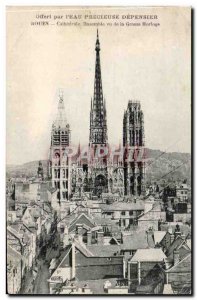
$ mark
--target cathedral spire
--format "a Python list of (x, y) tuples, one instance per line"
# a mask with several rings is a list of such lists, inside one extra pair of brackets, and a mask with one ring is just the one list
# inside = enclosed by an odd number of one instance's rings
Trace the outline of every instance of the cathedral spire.
[(63, 128), (67, 125), (66, 114), (65, 115), (64, 99), (63, 91), (61, 90), (59, 90), (59, 95), (58, 99), (59, 97), (58, 104), (58, 110), (57, 114), (56, 119), (53, 125), (56, 127)]
[(96, 53), (95, 73), (94, 86), (94, 91), (93, 102), (91, 103), (90, 124), (90, 143), (95, 144), (106, 144), (107, 142), (107, 137), (106, 116), (106, 111), (104, 105), (103, 96), (102, 81), (101, 74), (100, 53), (100, 44), (98, 30), (97, 28), (97, 33), (95, 49)]

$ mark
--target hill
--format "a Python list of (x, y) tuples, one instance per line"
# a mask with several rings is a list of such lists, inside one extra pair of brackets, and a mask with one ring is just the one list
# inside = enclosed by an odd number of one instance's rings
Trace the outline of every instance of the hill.
[[(191, 180), (191, 155), (188, 153), (179, 153), (177, 152), (167, 153), (157, 150), (147, 149), (147, 153), (146, 158), (147, 156), (146, 168), (147, 180), (153, 181), (155, 180), (159, 181), (166, 180), (182, 180), (187, 179), (190, 184)], [(6, 171), (7, 177), (24, 176), (36, 176), (37, 172), (38, 165), (38, 161), (33, 161), (20, 165), (6, 165)], [(44, 170), (44, 174), (47, 174), (47, 160), (42, 160)]]

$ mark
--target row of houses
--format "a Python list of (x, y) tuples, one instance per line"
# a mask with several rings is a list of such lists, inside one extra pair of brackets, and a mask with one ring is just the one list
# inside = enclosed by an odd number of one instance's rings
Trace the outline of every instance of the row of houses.
[(183, 217), (182, 220), (176, 219), (175, 212), (173, 221), (167, 222), (167, 213), (163, 199), (150, 196), (145, 199), (137, 199), (121, 198), (116, 195), (104, 195), (100, 198), (92, 199), (90, 193), (85, 193), (71, 202), (67, 201), (62, 207), (57, 203), (56, 190), (51, 188), (47, 183), (42, 181), (30, 183), (16, 183), (14, 190), (14, 199), (10, 200), (10, 205), (7, 213), (8, 257), (7, 261), (8, 275), (8, 291), (12, 294), (21, 292), (24, 280), (29, 272), (37, 275), (36, 261), (42, 246), (41, 241), (49, 239), (52, 226), (54, 233), (60, 237), (60, 242), (57, 246), (59, 255), (45, 258), (49, 261), (49, 272), (48, 285), (49, 293), (55, 294), (151, 294), (190, 293), (191, 289), (191, 230), (190, 225)]
[(22, 292), (27, 281), (28, 276), (33, 279), (36, 277), (37, 269), (36, 258), (38, 257), (40, 249), (39, 246), (41, 239), (46, 238), (50, 233), (51, 226), (53, 219), (53, 215), (52, 211), (49, 206), (45, 205), (39, 205), (35, 203), (32, 204), (23, 209), (19, 209), (12, 211), (7, 211), (7, 289), (9, 294), (16, 294)]
[[(169, 293), (180, 292), (183, 286), (189, 290), (191, 287), (191, 241), (190, 236), (185, 237), (176, 229), (174, 233), (162, 231), (149, 230), (145, 232), (140, 230), (133, 232), (122, 233), (121, 239), (116, 239), (113, 235), (110, 237), (105, 236), (103, 231), (96, 224), (92, 224), (90, 219), (86, 215), (81, 215), (77, 219), (72, 221), (68, 227), (67, 233), (71, 237), (67, 242), (61, 255), (58, 259), (52, 261), (50, 267), (51, 278), (48, 280), (51, 294), (64, 293), (87, 293), (96, 293), (96, 285), (99, 280), (104, 284), (101, 290), (103, 294), (108, 293), (118, 294), (121, 293), (130, 293), (139, 294), (143, 293), (152, 294), (162, 294), (165, 288)], [(87, 240), (83, 238), (85, 234), (87, 230)], [(83, 282), (87, 289), (83, 289)], [(159, 274), (156, 278), (154, 274)], [(187, 276), (187, 281), (184, 277)]]

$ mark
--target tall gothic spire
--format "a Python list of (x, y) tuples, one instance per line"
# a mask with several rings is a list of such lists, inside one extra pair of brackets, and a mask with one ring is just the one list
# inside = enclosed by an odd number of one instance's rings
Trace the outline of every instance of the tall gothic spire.
[(57, 114), (56, 119), (53, 124), (55, 127), (62, 128), (66, 127), (67, 123), (64, 104), (64, 98), (63, 93), (60, 89), (59, 94), (58, 110)]
[(97, 31), (97, 35), (95, 48), (96, 54), (95, 72), (94, 87), (94, 91), (93, 102), (91, 101), (90, 125), (90, 143), (95, 144), (106, 144), (107, 142), (107, 129), (106, 114), (106, 110), (103, 99), (102, 80), (101, 75), (100, 54), (100, 44), (98, 30)]

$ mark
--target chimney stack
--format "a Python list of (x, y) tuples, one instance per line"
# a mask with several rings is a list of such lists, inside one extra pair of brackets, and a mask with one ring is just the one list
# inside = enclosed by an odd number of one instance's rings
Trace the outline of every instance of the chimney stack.
[(176, 228), (174, 233), (174, 237), (175, 239), (179, 236), (181, 236), (181, 232), (180, 227), (177, 223)]
[(78, 240), (80, 243), (83, 243), (83, 225), (81, 224), (77, 224), (76, 227), (76, 229)]
[(173, 253), (174, 265), (176, 265), (179, 261), (179, 250), (177, 249), (175, 249)]
[(87, 231), (87, 245), (91, 245), (92, 241), (92, 232), (91, 231)]
[(165, 268), (166, 270), (170, 268), (171, 266), (171, 260), (170, 262), (168, 258), (164, 258)]
[(98, 231), (97, 234), (97, 241), (98, 245), (102, 245), (103, 244), (104, 236), (104, 232), (102, 231)]
[(174, 240), (174, 235), (172, 233), (170, 236), (170, 244), (172, 244)]

